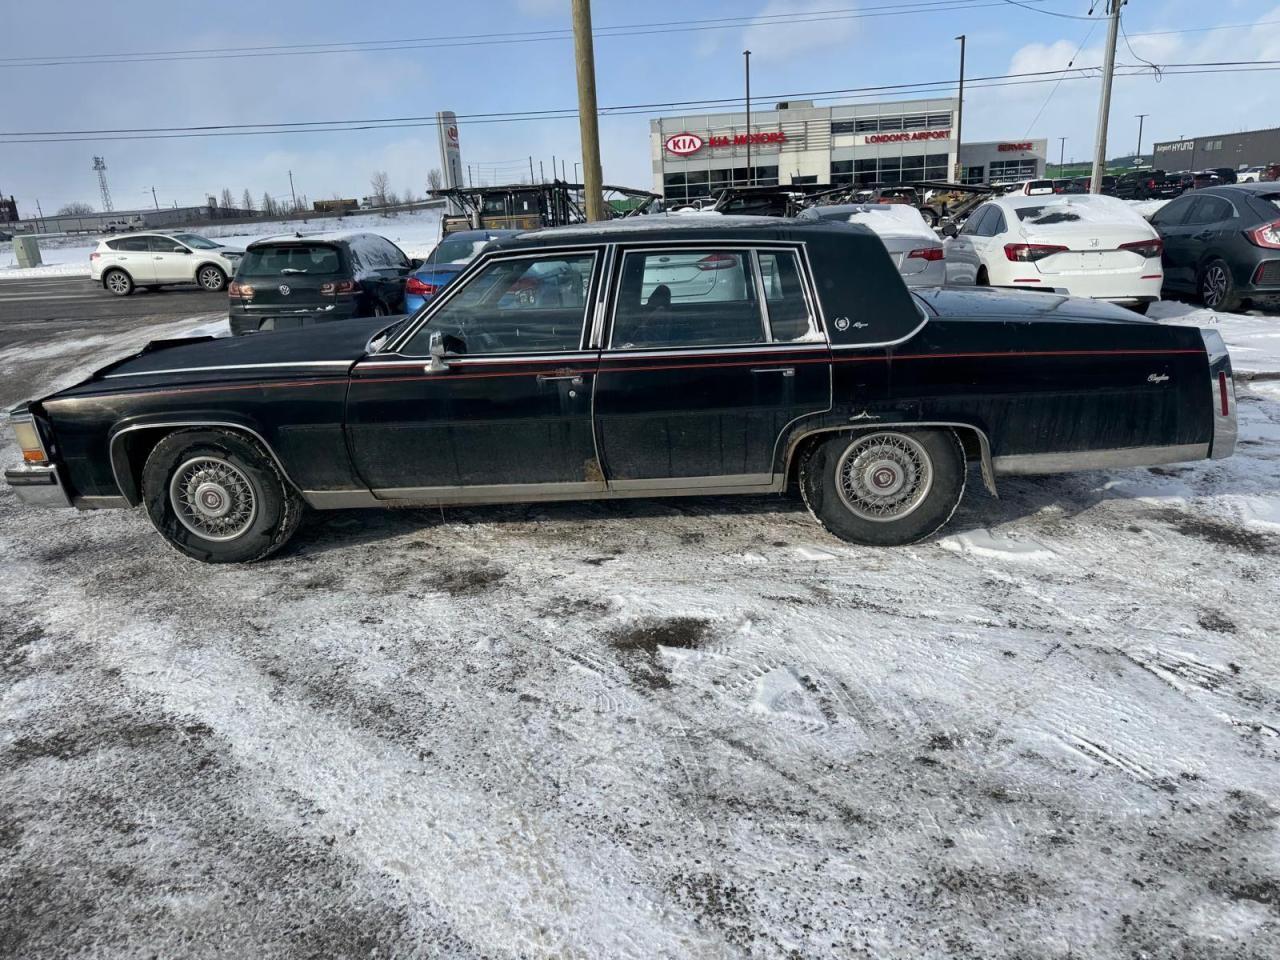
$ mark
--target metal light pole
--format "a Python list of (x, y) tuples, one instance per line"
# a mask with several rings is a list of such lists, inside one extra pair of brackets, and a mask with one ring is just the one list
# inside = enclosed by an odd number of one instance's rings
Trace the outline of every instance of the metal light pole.
[(1065, 137), (1059, 137), (1060, 143), (1060, 159), (1058, 175), (1060, 178), (1066, 175), (1064, 173), (1065, 142), (1067, 138)]
[(1140, 114), (1136, 116), (1139, 121), (1138, 139), (1137, 150), (1135, 156), (1136, 159), (1141, 157), (1141, 148), (1143, 132), (1143, 125), (1145, 117), (1151, 114)]
[(288, 172), (288, 176), (290, 184), (292, 205), (292, 211), (297, 213), (297, 203), (291, 169)]
[(956, 129), (956, 161), (954, 173), (957, 182), (963, 182), (963, 173), (961, 156), (964, 87), (965, 67), (966, 35), (960, 35), (954, 38), (960, 42), (960, 69), (958, 95), (958, 103)]
[(1090, 193), (1097, 194), (1101, 192), (1102, 178), (1105, 173), (1108, 124), (1119, 24), (1120, 10), (1124, 0), (1109, 0), (1109, 18), (1108, 37), (1104, 61), (1101, 93), (1093, 164), (1091, 174)]
[(745, 76), (746, 135), (746, 159), (747, 185), (750, 186), (754, 178), (751, 163), (751, 107), (750, 84), (750, 50), (744, 50)]
[(601, 165), (590, 0), (572, 0), (572, 15), (575, 45), (576, 75), (579, 99), (579, 113), (585, 195), (585, 213), (588, 221), (599, 221), (605, 219), (602, 183), (602, 169)]
[(157, 211), (159, 211), (158, 200), (156, 196), (156, 190), (154, 186), (151, 186), (151, 191), (153, 198), (153, 203)]

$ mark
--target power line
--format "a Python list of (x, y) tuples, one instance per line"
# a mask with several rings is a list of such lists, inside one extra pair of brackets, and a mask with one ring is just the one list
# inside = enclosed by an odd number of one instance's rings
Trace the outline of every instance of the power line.
[[(249, 129), (258, 125), (227, 125), (211, 131), (201, 128), (138, 128), (142, 132), (126, 131), (129, 135), (94, 136), (111, 131), (82, 131), (73, 136), (67, 136), (73, 131), (53, 132), (51, 137), (0, 140), (2, 144), (76, 142), (98, 140), (145, 140), (308, 133), (325, 133), (414, 128), (435, 125), (435, 117), (314, 121), (311, 129), (299, 129), (293, 124), (274, 125), (274, 129)], [(885, 95), (897, 91), (905, 95), (954, 86), (954, 78), (941, 80), (770, 95), (761, 99), (826, 99)], [(965, 85), (986, 88), (1094, 78), (1099, 67), (1089, 66), (972, 78)], [(1269, 72), (1280, 69), (1280, 60), (1260, 60), (1167, 64), (1161, 69), (1165, 75), (1191, 75), (1248, 72)], [(470, 124), (524, 122), (542, 120), (577, 119), (575, 107), (539, 111), (512, 111), (496, 114), (458, 115), (474, 117)], [(626, 116), (680, 106), (707, 107), (738, 103), (738, 96), (723, 99), (623, 105), (599, 109), (600, 116)], [(1140, 64), (1119, 64), (1120, 76), (1146, 76), (1150, 68)], [(24, 133), (0, 133), (0, 137), (29, 137)]]
[(1093, 20), (1100, 19), (1090, 16), (1083, 16), (1059, 13), (1052, 11), (1038, 9), (1018, 0), (1004, 0), (1006, 3), (1041, 14), (1065, 19), (1082, 20)]
[[(572, 40), (568, 30), (465, 35), (445, 39), (440, 37), (265, 47), (233, 48), (211, 48), (207, 51), (159, 51), (135, 55), (93, 54), (0, 59), (0, 68), (40, 67), (238, 59), (286, 56), (299, 56), (534, 43)], [(982, 2), (976, 0), (909, 0), (905, 3), (830, 11), (829, 15), (813, 12), (803, 15), (774, 14), (757, 17), (722, 18), (718, 21), (670, 21), (600, 29), (593, 34), (600, 39), (743, 28), (755, 25), (774, 25), (827, 22), (973, 9), (1000, 6), (1013, 0)], [(1030, 0), (1035, 4), (1047, 0)], [(1032, 10), (1037, 8), (1018, 4)]]
[[(1029, 124), (1024, 136), (1028, 136), (1056, 93), (1065, 77), (1065, 73), (1051, 89), (1033, 119)], [(1096, 26), (1096, 20), (1090, 26), (1084, 38), (1068, 62), (1067, 69), (1071, 69), (1090, 38)]]

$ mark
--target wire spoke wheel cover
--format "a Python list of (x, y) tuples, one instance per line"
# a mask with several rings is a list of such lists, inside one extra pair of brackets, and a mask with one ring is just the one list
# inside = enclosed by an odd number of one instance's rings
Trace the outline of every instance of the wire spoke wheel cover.
[(844, 452), (836, 467), (837, 490), (843, 504), (859, 518), (876, 522), (891, 522), (907, 517), (925, 501), (933, 485), (934, 474), (931, 459), (922, 445), (912, 437), (902, 433), (880, 432), (857, 438)]
[(247, 476), (235, 466), (223, 460), (202, 456), (185, 461), (174, 471), (169, 487), (170, 501), (179, 523), (204, 540), (222, 542), (233, 540), (248, 532), (257, 517), (258, 505), (253, 486)]

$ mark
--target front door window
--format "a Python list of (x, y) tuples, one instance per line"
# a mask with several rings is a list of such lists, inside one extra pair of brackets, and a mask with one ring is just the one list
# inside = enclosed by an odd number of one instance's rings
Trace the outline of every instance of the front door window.
[(497, 259), (472, 276), (420, 329), (401, 352), (411, 356), (428, 356), (431, 335), (438, 332), (458, 338), (465, 345), (461, 352), (474, 355), (519, 354), (579, 350), (591, 295), (591, 282), (596, 255), (591, 253)]

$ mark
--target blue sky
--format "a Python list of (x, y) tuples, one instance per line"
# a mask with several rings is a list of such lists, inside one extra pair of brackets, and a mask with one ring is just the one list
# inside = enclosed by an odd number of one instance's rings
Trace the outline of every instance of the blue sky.
[[(753, 93), (763, 103), (772, 95), (948, 78), (957, 74), (957, 33), (967, 33), (969, 77), (1061, 68), (1081, 49), (1075, 65), (1099, 64), (1106, 25), (1035, 12), (998, 0), (966, 0), (980, 6), (887, 17), (848, 17), (909, 0), (704, 0), (698, 2), (594, 0), (595, 27), (709, 18), (840, 11), (841, 19), (602, 38), (595, 45), (600, 106), (740, 95), (743, 46), (753, 49)], [(571, 41), (544, 42), (309, 56), (0, 69), (0, 129), (6, 132), (408, 116), (451, 108), (460, 114), (562, 108), (577, 103)], [(46, 214), (72, 199), (100, 205), (91, 156), (105, 155), (116, 209), (149, 205), (153, 185), (162, 205), (195, 203), (223, 188), (288, 198), (290, 169), (298, 189), (312, 198), (366, 195), (374, 170), (387, 170), (393, 190), (423, 192), (427, 170), (439, 165), (434, 130), (430, 128), (218, 138), (0, 145), (0, 192), (16, 194), (24, 214), (39, 200)], [(135, 51), (160, 51), (546, 30), (569, 26), (569, 0), (479, 0), (470, 4), (393, 0), (356, 5), (329, 0), (226, 0), (214, 5), (132, 0), (111, 3), (66, 1), (8, 7), (0, 40), (0, 58)], [(1109, 155), (1123, 155), (1136, 146), (1137, 113), (1148, 113), (1143, 142), (1280, 125), (1280, 72), (1117, 80)], [(1276, 2), (1172, 0), (1126, 8), (1124, 22), (1134, 53), (1121, 41), (1120, 61), (1133, 64), (1135, 55), (1160, 63), (1280, 58), (1280, 3)], [(1099, 81), (1078, 79), (1060, 85), (1038, 84), (970, 91), (966, 98), (965, 140), (1049, 138), (1054, 159), (1065, 135), (1067, 159), (1089, 157), (1094, 136)], [(460, 123), (463, 158), (490, 179), (527, 171), (528, 154), (550, 171), (551, 156), (578, 159), (578, 121), (573, 119), (511, 123)], [(601, 119), (606, 181), (649, 187), (648, 113)], [(1089, 0), (1044, 0), (1039, 9), (1079, 17), (1089, 12)], [(1261, 24), (1248, 29), (1166, 33), (1234, 24)]]

